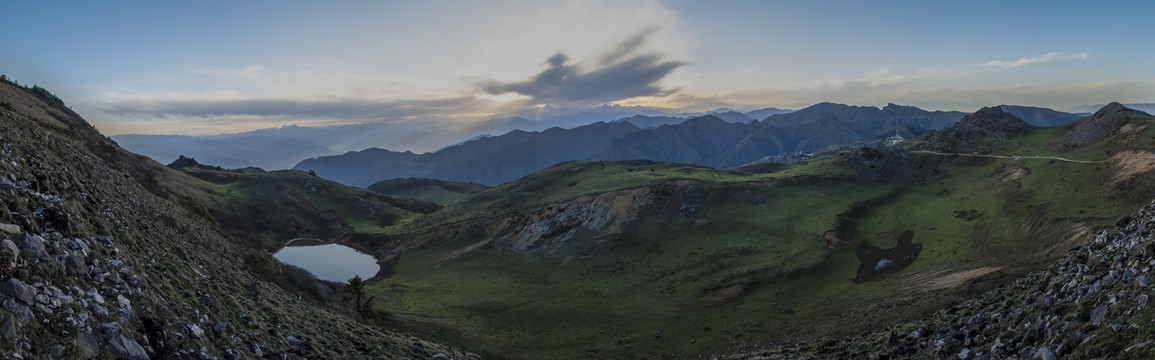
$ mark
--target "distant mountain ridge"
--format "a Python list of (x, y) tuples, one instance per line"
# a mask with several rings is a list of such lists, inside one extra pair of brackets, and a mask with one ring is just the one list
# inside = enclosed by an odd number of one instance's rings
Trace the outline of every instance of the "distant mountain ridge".
[[(371, 148), (382, 148), (419, 153), (432, 152), (481, 137), (504, 134), (514, 130), (541, 131), (556, 127), (568, 129), (599, 122), (629, 121), (639, 127), (648, 128), (677, 123), (702, 114), (666, 114), (656, 110), (636, 107), (602, 106), (578, 111), (552, 108), (524, 111), (514, 116), (500, 117), (465, 125), (455, 123), (428, 121), (421, 119), (400, 122), (382, 121), (355, 124), (311, 127), (292, 125), (235, 133), (193, 136), (181, 135), (146, 135), (134, 134), (118, 135), (110, 137), (126, 149), (146, 155), (161, 163), (168, 163), (184, 155), (227, 168), (258, 167), (269, 170), (290, 168), (303, 159)], [(711, 111), (725, 114), (721, 116), (732, 122), (747, 122), (760, 119), (725, 108)], [(787, 111), (769, 108), (756, 111)]]
[(603, 147), (611, 140), (641, 129), (628, 122), (600, 122), (571, 129), (553, 128), (538, 132), (516, 130), (499, 136), (484, 137), (425, 154), (403, 153), (374, 148), (338, 155), (306, 159), (297, 164), (293, 169), (314, 171), (320, 176), (349, 185), (364, 187), (384, 179), (419, 177), (449, 181), (494, 184), (514, 179), (560, 162), (572, 160), (577, 156), (583, 159)]
[(649, 160), (687, 163), (718, 168), (728, 168), (741, 166), (773, 154), (809, 150), (857, 140), (890, 135), (882, 133), (901, 125), (914, 126), (921, 129), (936, 129), (949, 126), (966, 115), (961, 112), (930, 112), (914, 107), (890, 104), (883, 108), (827, 103), (820, 103), (794, 112), (772, 115), (763, 120), (742, 124), (727, 123), (716, 117), (705, 117), (689, 120), (679, 126), (662, 127), (630, 134), (611, 143), (609, 147), (595, 155), (593, 159), (606, 160), (643, 159)]
[[(908, 136), (916, 136), (929, 129), (940, 129), (950, 126), (968, 114), (961, 112), (927, 111), (915, 107), (890, 104), (883, 108), (826, 103), (821, 103), (796, 111), (765, 109), (759, 111), (776, 113), (760, 121), (735, 111), (722, 111), (686, 120), (677, 117), (636, 115), (609, 123), (597, 123), (571, 129), (553, 128), (538, 132), (516, 130), (501, 136), (481, 137), (426, 154), (400, 153), (380, 149), (307, 159), (297, 164), (294, 169), (315, 171), (321, 176), (350, 185), (363, 187), (380, 180), (415, 177), (492, 185), (513, 180), (558, 162), (573, 160), (625, 160), (636, 159), (693, 164), (718, 168), (738, 167), (771, 155), (808, 150), (864, 139), (881, 139), (892, 135), (896, 127)], [(1004, 106), (1038, 121), (1051, 123), (1067, 121), (1071, 116), (1048, 109)]]

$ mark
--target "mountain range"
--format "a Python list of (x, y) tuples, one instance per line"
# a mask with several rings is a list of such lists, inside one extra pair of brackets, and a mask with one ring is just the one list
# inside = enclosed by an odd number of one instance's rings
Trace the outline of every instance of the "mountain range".
[[(891, 104), (883, 108), (826, 103), (821, 103), (793, 112), (765, 108), (758, 113), (774, 113), (759, 121), (741, 113), (730, 111), (710, 114), (683, 121), (675, 117), (636, 116), (620, 119), (612, 124), (598, 123), (569, 129), (555, 128), (540, 132), (513, 131), (504, 135), (472, 140), (426, 154), (400, 153), (377, 149), (306, 159), (295, 165), (294, 169), (315, 171), (318, 175), (349, 185), (366, 187), (377, 181), (395, 178), (419, 177), (491, 185), (513, 180), (561, 161), (592, 159), (597, 160), (624, 160), (635, 159), (692, 164), (717, 168), (738, 167), (771, 155), (816, 149), (857, 140), (875, 140), (894, 135), (896, 130), (906, 137), (914, 137), (929, 129), (940, 129), (951, 125), (967, 114), (960, 112), (927, 111), (914, 107)], [(1047, 126), (1074, 121), (1073, 115), (1047, 109), (1004, 105), (1008, 112), (1020, 114), (1038, 125)]]
[[(478, 122), (461, 124), (432, 119), (420, 119), (400, 121), (381, 121), (358, 124), (310, 127), (292, 125), (237, 133), (199, 136), (173, 135), (144, 135), (134, 134), (118, 135), (110, 137), (126, 149), (148, 156), (159, 162), (168, 163), (183, 155), (196, 158), (204, 162), (228, 168), (255, 167), (266, 169), (288, 169), (305, 158), (338, 154), (370, 148), (385, 148), (403, 152), (426, 153), (481, 137), (504, 134), (514, 130), (541, 131), (555, 127), (572, 128), (598, 122), (620, 121), (629, 118), (636, 126), (645, 128), (678, 123), (688, 118), (713, 113), (723, 113), (734, 121), (746, 122), (756, 119), (730, 109), (721, 109), (704, 113), (684, 113), (667, 115), (659, 111), (645, 108), (614, 106), (601, 106), (587, 109), (570, 109), (546, 108), (523, 111), (514, 116), (494, 118)], [(782, 109), (767, 108), (751, 112), (752, 117), (772, 113), (790, 112)]]

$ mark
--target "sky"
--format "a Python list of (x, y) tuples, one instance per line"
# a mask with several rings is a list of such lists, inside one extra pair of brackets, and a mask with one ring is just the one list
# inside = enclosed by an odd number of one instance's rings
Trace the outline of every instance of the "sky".
[(491, 118), (606, 105), (635, 106), (675, 112), (706, 111), (721, 107), (745, 110), (772, 107), (797, 109), (823, 101), (874, 106), (896, 103), (932, 110), (974, 111), (983, 106), (1010, 104), (1066, 109), (1088, 104), (1155, 102), (1155, 1), (1124, 1), (620, 1), (47, 1), (0, 1), (0, 72), (23, 84), (37, 84), (52, 91), (106, 134), (216, 134), (293, 124), (315, 126), (375, 121), (468, 124)]

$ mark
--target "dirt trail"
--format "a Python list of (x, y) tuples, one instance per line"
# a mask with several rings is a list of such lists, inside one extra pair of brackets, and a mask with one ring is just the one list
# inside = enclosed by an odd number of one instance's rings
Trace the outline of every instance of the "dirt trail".
[(929, 270), (908, 274), (895, 279), (901, 286), (904, 291), (922, 292), (948, 288), (959, 286), (973, 279), (1002, 269), (1002, 267), (990, 266), (964, 270), (952, 269), (939, 269)]
[(914, 153), (923, 153), (942, 156), (954, 156), (977, 157), (994, 158), (1018, 160), (1023, 159), (1046, 159), (1077, 163), (1088, 164), (1105, 163), (1105, 160), (1095, 161), (1076, 160), (1050, 156), (1021, 156), (1017, 155), (1013, 156), (997, 155), (972, 154), (952, 153), (946, 153), (924, 150), (915, 150)]

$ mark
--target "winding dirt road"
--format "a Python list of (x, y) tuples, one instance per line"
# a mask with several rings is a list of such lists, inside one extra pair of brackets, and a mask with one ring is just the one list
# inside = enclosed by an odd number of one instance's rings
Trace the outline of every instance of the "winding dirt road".
[(1018, 160), (1023, 159), (1046, 159), (1077, 163), (1088, 164), (1105, 163), (1105, 160), (1095, 161), (1076, 160), (1050, 156), (1023, 156), (1017, 155), (1013, 156), (997, 155), (970, 154), (954, 153), (946, 153), (924, 150), (915, 150), (914, 153), (924, 153), (942, 156), (956, 156), (977, 157), (994, 158)]

